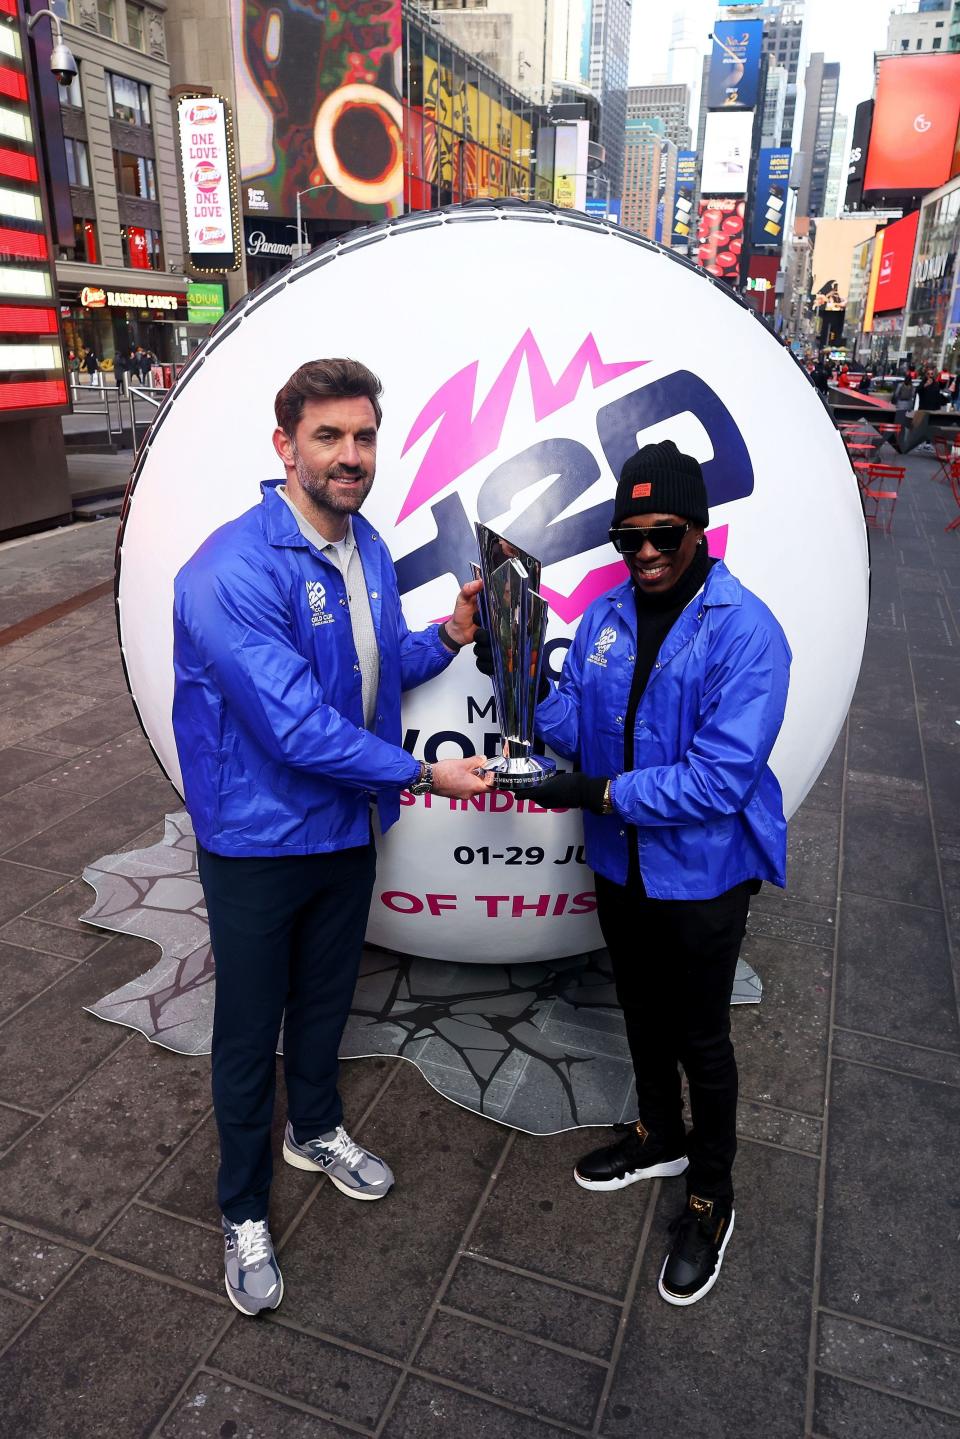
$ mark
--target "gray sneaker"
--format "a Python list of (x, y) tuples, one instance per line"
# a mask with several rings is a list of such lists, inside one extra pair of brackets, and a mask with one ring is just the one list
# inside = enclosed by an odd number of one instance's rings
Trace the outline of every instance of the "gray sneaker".
[(362, 1200), (375, 1200), (383, 1197), (394, 1184), (394, 1176), (389, 1167), (382, 1159), (366, 1150), (351, 1140), (342, 1125), (318, 1138), (299, 1144), (295, 1141), (292, 1125), (287, 1122), (283, 1146), (283, 1157), (288, 1164), (303, 1170), (323, 1172), (345, 1195)]
[(222, 1215), (225, 1250), (225, 1286), (229, 1299), (240, 1312), (253, 1317), (263, 1310), (275, 1310), (283, 1298), (283, 1281), (274, 1253), (273, 1245), (267, 1221), (248, 1220), (236, 1225)]

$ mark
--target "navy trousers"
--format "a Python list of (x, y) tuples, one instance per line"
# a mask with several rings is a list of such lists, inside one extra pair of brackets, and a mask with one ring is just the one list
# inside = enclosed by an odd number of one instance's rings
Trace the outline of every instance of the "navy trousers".
[(272, 1174), (271, 1131), (275, 1095), (276, 1053), (282, 1023), (288, 1112), (298, 1144), (334, 1129), (343, 1119), (337, 1086), (339, 1046), (353, 996), (375, 875), (376, 851), (371, 844), (326, 854), (274, 858), (229, 858), (210, 853), (198, 844), (199, 871), (207, 908), (216, 975), (216, 990), (212, 1050), (212, 1092), (220, 1143), (218, 1198), (222, 1212), (233, 1222), (266, 1218)]
[[(610, 955), (635, 1071), (640, 1120), (652, 1136), (670, 1146), (685, 1147), (690, 1162), (686, 1175), (688, 1192), (704, 1198), (733, 1201), (732, 1169), (737, 1147), (736, 1128), (738, 1073), (730, 1031), (729, 1005), (751, 897), (759, 887), (754, 881), (741, 884), (712, 900), (652, 900), (640, 886), (619, 886), (596, 875), (598, 918)], [(680, 1065), (688, 1081), (693, 1128), (686, 1136), (682, 1113)]]

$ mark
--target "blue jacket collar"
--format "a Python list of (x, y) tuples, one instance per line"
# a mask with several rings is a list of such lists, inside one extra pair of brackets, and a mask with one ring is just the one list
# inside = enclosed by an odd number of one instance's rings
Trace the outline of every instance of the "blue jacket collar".
[[(718, 560), (709, 570), (702, 593), (702, 605), (708, 607), (730, 605), (739, 606), (742, 601), (742, 585), (729, 571), (722, 560)], [(633, 580), (629, 578), (609, 593), (608, 598), (615, 608), (618, 602), (632, 616), (634, 612)]]
[[(278, 492), (278, 487), (285, 483), (285, 479), (272, 479), (261, 482), (262, 502), (262, 521), (267, 540), (273, 546), (313, 549), (302, 533), (289, 506)], [(353, 514), (352, 519), (354, 538), (363, 559), (369, 551), (369, 542), (380, 538), (367, 520), (359, 514)]]

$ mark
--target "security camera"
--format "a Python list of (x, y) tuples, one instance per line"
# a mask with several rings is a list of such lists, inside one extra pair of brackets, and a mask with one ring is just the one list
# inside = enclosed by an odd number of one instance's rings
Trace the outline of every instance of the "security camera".
[(72, 53), (68, 47), (61, 42), (55, 45), (52, 49), (49, 62), (51, 71), (56, 78), (58, 84), (64, 87), (69, 87), (78, 72), (78, 66)]

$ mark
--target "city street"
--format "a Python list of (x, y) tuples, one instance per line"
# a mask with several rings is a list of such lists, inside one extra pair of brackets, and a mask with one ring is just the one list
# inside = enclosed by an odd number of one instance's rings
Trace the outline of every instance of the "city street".
[[(693, 1309), (669, 1308), (655, 1293), (669, 1219), (682, 1201), (682, 1180), (659, 1180), (610, 1194), (585, 1193), (570, 1178), (573, 1161), (602, 1138), (597, 1129), (531, 1138), (447, 1102), (404, 1059), (351, 1059), (341, 1076), (349, 1129), (393, 1164), (398, 1185), (382, 1204), (351, 1204), (323, 1181), (278, 1165), (271, 1216), (287, 1293), (276, 1315), (243, 1319), (226, 1300), (214, 1182), (216, 1142), (206, 1058), (177, 1056), (83, 1010), (154, 963), (155, 946), (80, 923), (94, 896), (79, 875), (99, 856), (152, 843), (181, 802), (157, 767), (132, 711), (116, 643), (112, 591), (115, 520), (102, 520), (0, 547), (0, 791), (0, 1412), (9, 1435), (185, 1439), (211, 1436), (544, 1439), (566, 1433), (620, 1439), (891, 1439), (960, 1436), (960, 1340), (956, 1118), (960, 1087), (956, 952), (960, 937), (960, 532), (943, 533), (957, 509), (930, 456), (912, 453), (891, 537), (873, 533), (872, 621), (855, 702), (832, 757), (792, 824), (788, 893), (765, 888), (754, 904), (744, 956), (763, 978), (763, 1004), (733, 1011), (742, 1086), (736, 1227), (716, 1289)], [(798, 545), (830, 545), (823, 533), (797, 535)]]

